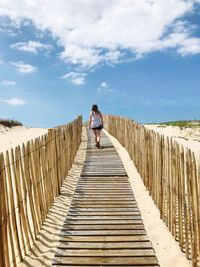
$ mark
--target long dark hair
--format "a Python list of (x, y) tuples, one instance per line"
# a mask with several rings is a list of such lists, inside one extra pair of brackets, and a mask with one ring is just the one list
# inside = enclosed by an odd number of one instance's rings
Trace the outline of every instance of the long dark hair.
[(93, 106), (92, 104), (92, 112), (99, 113), (98, 107), (95, 103)]

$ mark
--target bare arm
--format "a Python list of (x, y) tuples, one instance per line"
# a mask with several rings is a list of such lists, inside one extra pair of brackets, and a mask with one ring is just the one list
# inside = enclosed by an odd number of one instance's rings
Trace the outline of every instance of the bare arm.
[(92, 116), (90, 114), (89, 121), (89, 128), (91, 128), (92, 118)]
[(101, 125), (103, 125), (103, 118), (102, 113), (100, 113)]

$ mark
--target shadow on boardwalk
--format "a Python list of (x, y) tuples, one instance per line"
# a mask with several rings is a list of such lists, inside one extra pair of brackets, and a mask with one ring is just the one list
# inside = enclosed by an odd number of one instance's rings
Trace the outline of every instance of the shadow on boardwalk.
[(72, 201), (62, 230), (60, 234), (60, 239), (53, 263), (54, 266), (112, 266), (159, 266), (154, 250), (144, 228), (143, 222), (126, 172), (121, 160), (116, 150), (110, 140), (105, 133), (102, 133), (101, 144), (105, 149), (96, 149), (94, 142), (92, 132), (88, 130), (88, 142), (87, 151), (82, 173), (78, 181)]
[(52, 207), (49, 212), (45, 222), (43, 226), (37, 241), (34, 247), (21, 263), (18, 264), (18, 267), (48, 267), (52, 265), (52, 261), (54, 257), (60, 236), (59, 235), (61, 230), (69, 208), (75, 188), (76, 188), (77, 180), (81, 173), (82, 169), (83, 163), (85, 159), (87, 143), (86, 131), (83, 128), (82, 138), (82, 142), (76, 157), (73, 165), (68, 175), (64, 181), (62, 188), (61, 194), (56, 198)]

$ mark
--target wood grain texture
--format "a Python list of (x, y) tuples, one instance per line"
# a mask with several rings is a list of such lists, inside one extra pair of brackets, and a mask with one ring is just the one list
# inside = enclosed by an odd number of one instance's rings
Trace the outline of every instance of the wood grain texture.
[(194, 154), (189, 149), (184, 148), (170, 137), (163, 136), (150, 130), (130, 119), (117, 116), (108, 115), (104, 117), (104, 125), (107, 131), (116, 138), (126, 148), (138, 171), (146, 187), (160, 211), (160, 216), (166, 224), (177, 242), (178, 242), (182, 251), (186, 253), (186, 257), (191, 260), (194, 267), (200, 266), (200, 181), (200, 163), (197, 164)]
[(101, 142), (102, 149), (96, 149), (93, 142), (93, 136), (88, 131), (88, 145), (86, 157), (81, 176), (78, 181), (74, 196), (60, 235), (60, 240), (53, 264), (55, 266), (140, 266), (159, 266), (154, 250), (150, 241), (146, 234), (139, 210), (129, 183), (128, 178), (122, 163), (116, 151), (107, 136), (103, 135)]
[(0, 267), (14, 267), (23, 260), (28, 252), (34, 245), (49, 210), (52, 205), (55, 198), (59, 193), (64, 179), (72, 165), (78, 148), (81, 142), (82, 122), (81, 116), (72, 123), (58, 127), (49, 130), (48, 134), (37, 138), (8, 151), (4, 154), (0, 154)]

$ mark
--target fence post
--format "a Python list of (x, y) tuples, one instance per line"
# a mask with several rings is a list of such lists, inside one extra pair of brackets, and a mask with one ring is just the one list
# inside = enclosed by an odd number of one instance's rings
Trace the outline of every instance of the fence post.
[(109, 133), (119, 140), (122, 145), (126, 147), (147, 189), (160, 210), (161, 217), (165, 222), (177, 241), (178, 239), (181, 250), (185, 252), (188, 259), (192, 259), (193, 267), (200, 266), (200, 201), (200, 164), (197, 165), (195, 156), (190, 150), (181, 146), (171, 138), (162, 136), (156, 133), (151, 130), (145, 129), (140, 125), (131, 120), (121, 117), (109, 115), (105, 117), (105, 127)]
[(3, 169), (4, 167), (2, 157), (3, 159), (3, 155), (1, 152), (0, 157), (0, 245), (1, 243), (0, 250), (0, 266), (5, 266), (4, 248), (3, 231), (3, 207), (4, 203), (3, 198), (3, 189), (4, 185), (3, 180)]
[(65, 177), (72, 165), (81, 140), (82, 120), (80, 117), (65, 126), (61, 126), (56, 129), (50, 129), (48, 134), (34, 140), (28, 141), (26, 145), (19, 146), (9, 152), (7, 150), (4, 163), (4, 155), (0, 153), (0, 267), (16, 267), (18, 262), (23, 260), (28, 250), (33, 247), (40, 229), (46, 217), (47, 213), (53, 202), (55, 197), (59, 194), (62, 183)]
[(7, 207), (8, 203), (6, 203), (6, 199), (5, 176), (5, 168), (4, 157), (2, 153), (0, 155), (0, 217), (0, 239), (1, 243), (0, 250), (0, 262), (2, 267), (9, 267), (8, 241), (7, 226), (7, 220), (8, 216)]

